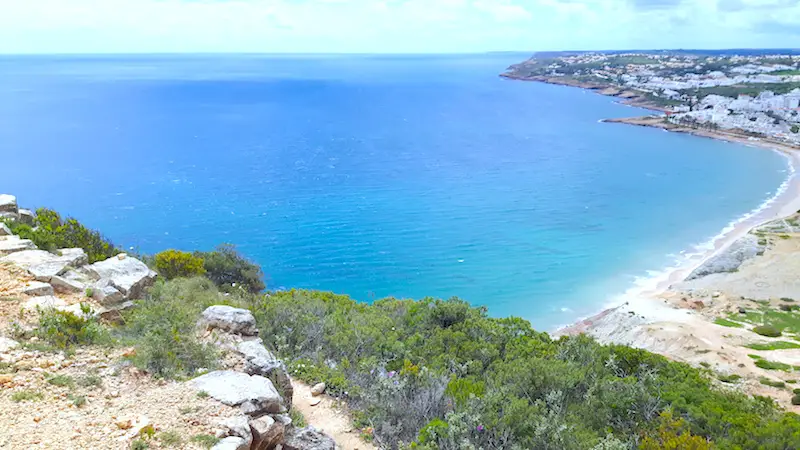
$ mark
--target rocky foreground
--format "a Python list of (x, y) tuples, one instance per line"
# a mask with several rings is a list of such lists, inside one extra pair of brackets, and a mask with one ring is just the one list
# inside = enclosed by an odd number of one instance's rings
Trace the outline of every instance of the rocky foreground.
[[(213, 344), (221, 353), (220, 369), (181, 382), (158, 380), (132, 366), (128, 359), (135, 349), (93, 346), (77, 347), (70, 353), (39, 350), (35, 336), (22, 343), (11, 338), (32, 328), (43, 310), (56, 309), (104, 321), (121, 320), (121, 310), (135, 307), (133, 301), (155, 282), (157, 274), (139, 259), (123, 254), (89, 265), (83, 249), (67, 248), (52, 252), (39, 249), (30, 241), (13, 235), (5, 224), (0, 223), (0, 429), (0, 448), (118, 449), (139, 448), (212, 448), (216, 450), (332, 450), (339, 447), (331, 436), (312, 426), (300, 426), (292, 420), (296, 385), (309, 396), (300, 398), (300, 410), (312, 407), (330, 411), (330, 406), (323, 404), (325, 387), (293, 384), (285, 365), (268, 350), (259, 335), (253, 315), (247, 310), (219, 304), (206, 308), (196, 327), (202, 341)], [(17, 220), (33, 217), (31, 212), (18, 209), (15, 198), (3, 194), (0, 198), (0, 216)], [(354, 438), (347, 440), (348, 448), (372, 448)]]

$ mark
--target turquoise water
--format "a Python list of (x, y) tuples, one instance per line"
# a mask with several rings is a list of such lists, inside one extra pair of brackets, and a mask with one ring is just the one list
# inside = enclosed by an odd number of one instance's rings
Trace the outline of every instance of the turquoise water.
[(674, 264), (675, 256), (709, 240), (734, 219), (757, 207), (774, 193), (787, 174), (787, 160), (773, 152), (651, 129), (598, 122), (602, 118), (642, 115), (647, 111), (614, 104), (610, 98), (571, 88), (500, 79), (496, 74), (525, 55), (468, 56), (236, 57), (0, 57), (0, 191), (15, 193), (24, 206), (51, 206), (101, 230), (119, 245), (153, 253), (166, 248), (209, 249), (219, 242), (231, 242), (262, 265), (271, 288), (306, 287), (344, 292), (364, 301), (381, 297), (457, 296), (488, 307), (492, 316), (519, 315), (546, 329), (593, 312), (649, 273)]

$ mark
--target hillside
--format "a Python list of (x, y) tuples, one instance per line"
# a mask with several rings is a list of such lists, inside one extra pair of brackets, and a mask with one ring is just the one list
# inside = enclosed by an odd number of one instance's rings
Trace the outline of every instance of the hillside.
[(555, 338), (532, 329), (528, 322), (518, 318), (495, 318), (459, 299), (381, 300), (366, 305), (341, 295), (315, 291), (265, 291), (259, 268), (226, 245), (208, 253), (167, 250), (156, 255), (124, 255), (98, 233), (48, 210), (20, 211), (10, 196), (3, 196), (0, 211), (8, 225), (0, 225), (0, 423), (11, 432), (0, 437), (0, 448), (120, 448), (315, 449), (338, 448), (499, 449), (615, 449), (800, 448), (800, 419), (766, 397), (748, 396), (707, 369), (692, 367), (646, 351), (620, 345), (603, 345), (584, 335)]

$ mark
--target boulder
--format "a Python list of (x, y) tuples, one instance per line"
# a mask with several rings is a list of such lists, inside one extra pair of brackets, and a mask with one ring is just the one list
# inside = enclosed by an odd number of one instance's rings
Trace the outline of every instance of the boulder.
[(326, 386), (327, 385), (323, 382), (322, 382), (315, 385), (311, 388), (311, 395), (316, 397), (321, 395), (325, 392)]
[(286, 411), (283, 400), (269, 379), (256, 375), (251, 376), (243, 373), (227, 370), (211, 372), (189, 381), (192, 386), (199, 390), (207, 392), (211, 397), (229, 406), (239, 406), (244, 413), (250, 416), (256, 416), (267, 413), (282, 413)]
[(64, 276), (59, 276), (57, 275), (50, 278), (50, 283), (55, 290), (61, 293), (76, 293), (85, 292), (86, 288), (86, 284), (72, 278)]
[(96, 262), (87, 267), (85, 270), (99, 280), (106, 279), (110, 281), (116, 289), (122, 293), (125, 299), (133, 299), (140, 296), (145, 288), (153, 284), (157, 274), (136, 258), (130, 257), (123, 253), (114, 257), (109, 258), (103, 261)]
[(215, 305), (207, 308), (202, 314), (201, 325), (208, 330), (213, 329), (219, 329), (227, 332), (245, 335), (257, 335), (257, 331), (255, 319), (249, 310), (223, 305)]
[(90, 286), (91, 292), (91, 297), (98, 302), (104, 305), (109, 305), (123, 302), (124, 298), (123, 294), (116, 288), (111, 280), (107, 279), (103, 279), (96, 282)]
[(255, 339), (240, 343), (237, 348), (238, 352), (242, 354), (245, 360), (245, 370), (248, 374), (255, 375), (260, 375), (269, 378), (282, 396), (286, 404), (287, 408), (291, 408), (292, 399), (294, 390), (286, 367), (283, 362), (276, 357), (264, 347), (260, 339)]
[(95, 311), (94, 315), (107, 322), (113, 322), (117, 323), (121, 322), (123, 318), (121, 312), (134, 307), (135, 303), (132, 301), (124, 301), (124, 302), (106, 306), (102, 306), (97, 310)]
[[(7, 236), (0, 236), (0, 257), (22, 251), (36, 249), (36, 245), (31, 241), (27, 239), (22, 239), (18, 236), (12, 235)], [(1, 262), (3, 258), (0, 258)]]
[(31, 210), (19, 208), (18, 211), (18, 221), (24, 224), (32, 226), (34, 225), (35, 218), (35, 214)]
[(9, 218), (17, 221), (19, 214), (18, 207), (16, 197), (12, 195), (6, 194), (0, 194), (0, 218)]
[(53, 286), (47, 283), (36, 281), (32, 281), (27, 284), (27, 286), (23, 289), (23, 293), (29, 296), (50, 296), (54, 295), (54, 291)]
[(0, 262), (8, 262), (28, 271), (39, 281), (48, 283), (53, 276), (61, 275), (71, 266), (78, 266), (86, 263), (87, 258), (85, 252), (81, 249), (62, 249), (59, 255), (42, 250), (28, 250), (18, 251), (12, 254), (0, 258)]
[(236, 437), (241, 438), (249, 450), (253, 440), (253, 437), (248, 418), (245, 416), (228, 417), (221, 421), (220, 425), (222, 429), (221, 437)]
[(210, 450), (250, 450), (250, 445), (242, 438), (233, 436), (229, 436), (222, 439), (213, 446)]
[(0, 222), (0, 236), (8, 236), (12, 235), (12, 233), (8, 226), (4, 223)]
[(35, 310), (39, 308), (43, 309), (52, 308), (66, 307), (67, 305), (65, 301), (57, 297), (53, 296), (38, 296), (28, 300), (28, 301), (23, 304), (23, 309), (30, 310)]
[(275, 421), (271, 416), (265, 415), (249, 422), (253, 438), (251, 450), (271, 450), (284, 439), (284, 425)]
[(335, 450), (336, 446), (335, 441), (329, 436), (313, 427), (309, 426), (301, 429), (293, 428), (286, 431), (283, 446), (283, 450)]

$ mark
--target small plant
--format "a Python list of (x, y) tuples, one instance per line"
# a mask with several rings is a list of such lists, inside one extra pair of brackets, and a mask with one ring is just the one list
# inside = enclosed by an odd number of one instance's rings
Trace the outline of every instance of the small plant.
[(783, 297), (779, 300), (786, 302), (795, 302), (795, 300), (793, 298)]
[(289, 411), (289, 414), (292, 421), (292, 425), (297, 428), (303, 428), (307, 426), (307, 422), (303, 414), (295, 408)]
[(145, 450), (149, 448), (149, 444), (145, 441), (142, 439), (137, 439), (131, 442), (131, 450)]
[(204, 448), (209, 449), (218, 443), (219, 439), (212, 435), (203, 434), (199, 434), (192, 437), (191, 440), (193, 442)]
[[(75, 315), (72, 312), (53, 309), (45, 309), (40, 312), (39, 326), (36, 331), (36, 336), (47, 343), (59, 349), (67, 349), (72, 346), (82, 344), (90, 344), (99, 340), (104, 333), (103, 328), (93, 319), (89, 319)], [(89, 313), (88, 306), (82, 304), (82, 309), (86, 309), (85, 313)]]
[(72, 403), (75, 407), (79, 408), (83, 406), (87, 403), (86, 397), (82, 395), (74, 396), (69, 394), (68, 399), (72, 401)]
[(90, 371), (89, 373), (77, 379), (77, 384), (82, 387), (98, 387), (102, 385), (102, 377), (98, 376), (96, 372)]
[(46, 381), (50, 384), (55, 386), (64, 387), (73, 387), (75, 383), (74, 379), (72, 377), (65, 375), (54, 375), (52, 376), (46, 377)]
[(31, 401), (38, 401), (43, 399), (43, 394), (40, 392), (32, 390), (24, 390), (18, 391), (13, 393), (11, 397), (12, 401), (16, 402)]
[(198, 391), (196, 395), (197, 395), (198, 398), (204, 399), (209, 397), (209, 393), (201, 390), (202, 391)]
[(785, 387), (785, 383), (786, 382), (773, 380), (765, 377), (761, 377), (760, 379), (759, 377), (759, 382), (763, 385), (765, 385), (777, 388), (783, 388)]
[(800, 348), (800, 344), (792, 342), (784, 341), (775, 341), (777, 342), (759, 343), (749, 344), (745, 347), (755, 350), (763, 351), (770, 350), (774, 350), (795, 349)]
[(182, 441), (181, 435), (174, 431), (166, 431), (158, 434), (156, 437), (161, 443), (163, 445), (169, 447), (173, 447), (181, 445)]
[(800, 306), (798, 305), (791, 304), (791, 305), (782, 304), (778, 306), (780, 310), (786, 312), (790, 312), (795, 310), (800, 309)]
[(792, 397), (791, 401), (792, 405), (800, 405), (800, 394), (796, 394)]
[(775, 327), (770, 325), (761, 325), (753, 328), (752, 331), (760, 335), (768, 337), (780, 337), (783, 333)]
[(193, 413), (199, 411), (200, 408), (198, 407), (181, 407), (180, 410), (179, 410), (182, 415), (185, 415)]
[(85, 296), (88, 298), (92, 298), (94, 295), (94, 290), (91, 288), (86, 288), (85, 292)]

